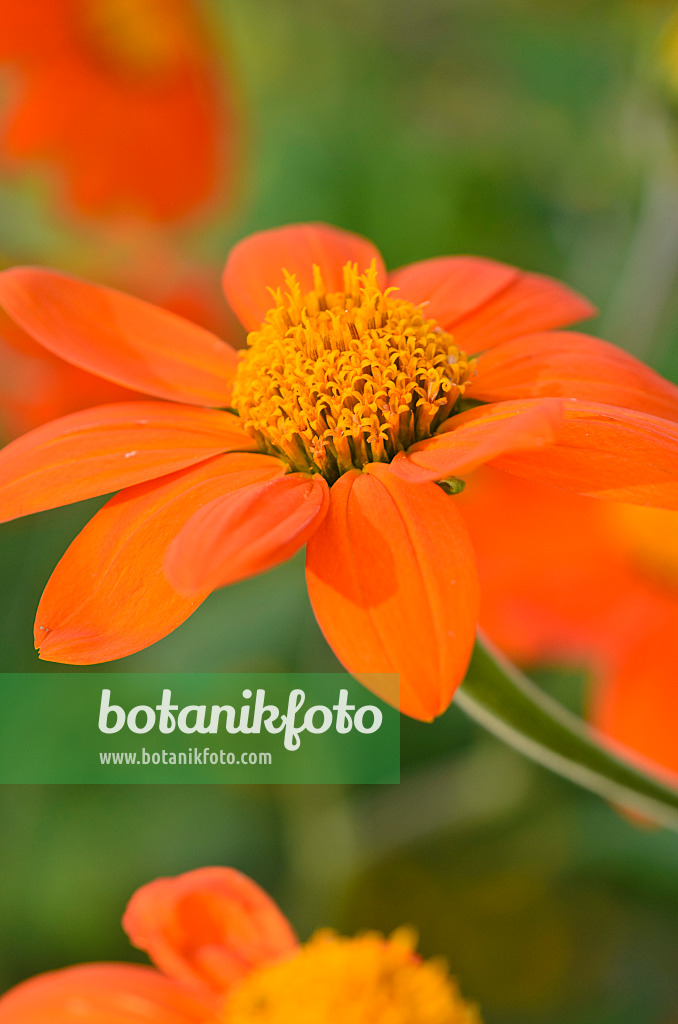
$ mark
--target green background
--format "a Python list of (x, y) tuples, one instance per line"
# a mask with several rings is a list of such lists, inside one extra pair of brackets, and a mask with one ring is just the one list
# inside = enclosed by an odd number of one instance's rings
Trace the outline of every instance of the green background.
[[(678, 183), (676, 102), (657, 57), (657, 42), (674, 5), (646, 0), (417, 0), (228, 0), (204, 4), (231, 73), (239, 82), (248, 133), (239, 201), (208, 222), (173, 232), (173, 241), (212, 266), (215, 282), (230, 244), (250, 230), (301, 219), (323, 219), (366, 234), (380, 246), (389, 265), (450, 252), (473, 252), (559, 276), (590, 296), (602, 309), (596, 330), (646, 359), (674, 380), (678, 378)], [(403, 784), (399, 787), (6, 787), (0, 790), (0, 989), (33, 973), (80, 961), (141, 958), (129, 949), (118, 923), (125, 901), (136, 886), (154, 877), (209, 864), (230, 864), (252, 875), (277, 898), (303, 937), (324, 924), (346, 931), (414, 924), (424, 953), (445, 955), (465, 994), (480, 1002), (487, 1024), (666, 1024), (678, 1018), (678, 837), (632, 825), (602, 801), (531, 765), (452, 709), (433, 726), (403, 722)], [(216, 594), (176, 634), (116, 667), (136, 671), (334, 671), (338, 666), (315, 625), (305, 593), (300, 557), (269, 574)], [(55, 562), (96, 502), (7, 525), (0, 533), (2, 670), (59, 672), (37, 661), (31, 645), (32, 619), (42, 586)], [(48, 186), (35, 172), (1, 187), (2, 260), (43, 262), (84, 273), (89, 260), (101, 260), (101, 238), (95, 226), (62, 218)], [(584, 674), (543, 671), (538, 680), (571, 707), (582, 711), (587, 696)]]

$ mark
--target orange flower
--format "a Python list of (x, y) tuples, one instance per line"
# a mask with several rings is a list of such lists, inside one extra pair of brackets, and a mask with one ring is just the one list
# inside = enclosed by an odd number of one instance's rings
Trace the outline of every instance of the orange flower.
[(452, 256), (411, 265), (387, 276), (376, 247), (361, 238), (324, 225), (301, 225), (255, 234), (234, 247), (223, 275), (228, 300), (250, 333), (242, 358), (206, 330), (127, 296), (41, 269), (18, 268), (0, 273), (0, 302), (21, 327), (48, 348), (82, 368), (165, 401), (120, 403), (73, 414), (17, 439), (0, 454), (0, 510), (3, 520), (120, 489), (74, 541), (52, 575), (38, 609), (35, 638), (43, 658), (77, 665), (121, 658), (167, 635), (215, 588), (263, 571), (289, 557), (307, 541), (307, 580), (316, 618), (340, 660), (353, 674), (397, 672), (401, 681), (400, 708), (409, 715), (429, 720), (447, 707), (466, 670), (475, 635), (479, 591), (471, 540), (455, 494), (464, 484), (458, 479), (486, 461), (524, 477), (611, 499), (678, 507), (678, 389), (614, 346), (585, 335), (550, 331), (591, 313), (591, 305), (559, 283), (484, 259)]
[(316, 933), (307, 944), (299, 945), (291, 927), (274, 902), (252, 880), (232, 869), (204, 868), (173, 878), (158, 879), (135, 893), (122, 920), (131, 942), (149, 955), (156, 967), (118, 964), (87, 964), (35, 977), (0, 997), (0, 1024), (74, 1024), (75, 1020), (93, 1024), (317, 1024), (481, 1024), (476, 1009), (462, 1000), (457, 988), (440, 962), (423, 962), (414, 951), (414, 937), (404, 928), (387, 938), (371, 932), (348, 940), (328, 931)]
[(482, 592), (480, 623), (505, 654), (521, 664), (556, 663), (590, 667), (594, 685), (589, 714), (593, 723), (612, 739), (678, 775), (678, 750), (675, 739), (678, 722), (678, 691), (675, 684), (676, 640), (678, 633), (678, 512), (598, 501), (522, 481), (485, 469), (471, 480), (459, 500), (476, 548)]
[(201, 23), (197, 4), (189, 0), (33, 0), (29, 3), (0, 0), (0, 60), (17, 69), (14, 97), (0, 142), (0, 152), (8, 162), (42, 159), (62, 168), (68, 198), (83, 214), (137, 214), (160, 221), (179, 219), (209, 199), (219, 187), (227, 188), (224, 143), (232, 149), (233, 115), (218, 85), (217, 61), (206, 27)]

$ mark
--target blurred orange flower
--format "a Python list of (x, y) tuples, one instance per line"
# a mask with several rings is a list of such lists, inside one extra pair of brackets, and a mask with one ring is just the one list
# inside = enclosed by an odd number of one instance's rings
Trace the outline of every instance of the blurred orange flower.
[(0, 154), (10, 166), (20, 161), (41, 160), (57, 166), (63, 172), (67, 199), (84, 214), (134, 214), (162, 222), (180, 218), (202, 205), (219, 190), (227, 194), (233, 164), (235, 126), (231, 100), (225, 93), (218, 57), (194, 0), (32, 0), (26, 3), (0, 0), (0, 61), (17, 70), (0, 143)]
[(132, 944), (148, 953), (155, 967), (109, 963), (82, 965), (39, 976), (17, 986), (0, 999), (0, 1024), (72, 1024), (77, 1020), (97, 1024), (315, 1024), (481, 1024), (476, 1009), (464, 1001), (441, 963), (423, 961), (414, 951), (414, 937), (404, 928), (388, 938), (370, 932), (349, 940), (328, 931), (316, 933), (304, 946), (299, 944), (293, 930), (274, 902), (251, 879), (229, 868), (204, 868), (173, 878), (163, 878), (146, 885), (133, 896), (122, 921)]
[(590, 667), (594, 683), (589, 712), (592, 722), (610, 738), (678, 775), (678, 688), (676, 684), (676, 639), (678, 635), (678, 512), (597, 501), (484, 469), (472, 478), (460, 501), (477, 553), (482, 595), (480, 622), (489, 635), (511, 659), (525, 666), (544, 663)]
[(0, 302), (20, 326), (47, 348), (81, 368), (165, 401), (122, 402), (73, 414), (20, 437), (0, 453), (0, 514), (4, 520), (120, 489), (73, 542), (46, 586), (36, 618), (36, 644), (46, 659), (82, 665), (121, 658), (167, 635), (214, 589), (277, 565), (307, 543), (307, 581), (316, 618), (338, 657), (353, 674), (399, 673), (402, 711), (427, 721), (444, 710), (464, 675), (475, 638), (479, 588), (473, 549), (460, 503), (448, 497), (464, 487), (460, 478), (486, 462), (517, 475), (608, 499), (678, 508), (678, 389), (623, 351), (590, 336), (549, 330), (589, 315), (592, 307), (562, 284), (488, 260), (454, 256), (417, 263), (387, 275), (377, 248), (363, 238), (323, 225), (298, 225), (253, 235), (234, 247), (223, 274), (227, 299), (251, 335), (241, 356), (209, 332), (129, 296), (41, 269), (17, 268), (0, 273)]

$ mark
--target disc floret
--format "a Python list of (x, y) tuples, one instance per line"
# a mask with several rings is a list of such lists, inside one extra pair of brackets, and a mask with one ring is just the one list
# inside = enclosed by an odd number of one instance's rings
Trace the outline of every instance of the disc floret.
[(477, 1009), (463, 1000), (443, 963), (421, 960), (414, 951), (415, 938), (407, 929), (401, 929), (388, 938), (372, 932), (348, 940), (328, 931), (319, 932), (292, 957), (251, 972), (227, 1001), (220, 1024), (379, 1024), (481, 1024)]
[(260, 328), (251, 333), (236, 376), (232, 399), (248, 430), (264, 451), (285, 457), (293, 469), (321, 473), (331, 482), (351, 468), (361, 468), (370, 461), (389, 462), (396, 454), (430, 435), (451, 413), (473, 377), (473, 364), (433, 319), (427, 319), (422, 307), (400, 298), (395, 288), (380, 290), (375, 263), (362, 275), (355, 263), (349, 262), (343, 268), (344, 291), (328, 293), (319, 268), (314, 266), (314, 289), (304, 295), (294, 274), (285, 273), (286, 288), (271, 290), (273, 304)]

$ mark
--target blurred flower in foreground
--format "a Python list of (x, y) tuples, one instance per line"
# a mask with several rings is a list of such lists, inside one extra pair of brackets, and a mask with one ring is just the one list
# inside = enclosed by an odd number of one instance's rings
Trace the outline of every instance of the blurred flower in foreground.
[(307, 944), (299, 944), (290, 925), (272, 900), (251, 880), (232, 869), (204, 868), (170, 879), (160, 879), (141, 888), (131, 900), (122, 922), (133, 944), (149, 954), (157, 968), (119, 964), (82, 965), (40, 976), (21, 984), (0, 998), (0, 1024), (75, 1024), (76, 1020), (94, 1024), (222, 1024), (480, 1024), (476, 1009), (464, 1001), (441, 962), (422, 960), (414, 951), (414, 937), (403, 928), (388, 938), (370, 932), (349, 940), (326, 930), (316, 933)]
[(166, 401), (123, 402), (73, 414), (17, 439), (0, 453), (0, 517), (5, 520), (120, 489), (77, 537), (55, 570), (43, 595), (36, 618), (36, 643), (44, 659), (84, 665), (123, 657), (156, 641), (178, 626), (212, 590), (277, 565), (307, 542), (307, 578), (313, 609), (329, 643), (350, 673), (399, 673), (401, 710), (426, 720), (445, 710), (465, 673), (475, 637), (479, 588), (473, 549), (455, 494), (464, 486), (460, 478), (485, 462), (512, 473), (611, 500), (678, 507), (678, 389), (616, 347), (586, 335), (549, 331), (591, 314), (590, 304), (555, 281), (481, 258), (447, 257), (414, 264), (387, 275), (377, 248), (363, 238), (323, 225), (298, 225), (253, 235), (234, 247), (223, 274), (226, 296), (250, 334), (242, 356), (196, 325), (119, 293), (44, 270), (19, 267), (0, 273), (0, 302), (19, 325), (47, 348), (84, 369)]
[(182, 217), (230, 186), (234, 126), (229, 97), (225, 95), (214, 49), (195, 0), (32, 0), (26, 3), (0, 0), (0, 61), (18, 72), (13, 81), (0, 144), (0, 154), (8, 166), (27, 159), (50, 162), (63, 171), (68, 199), (84, 214), (134, 214), (162, 222)]
[(676, 684), (676, 639), (678, 635), (678, 512), (598, 501), (483, 470), (472, 478), (460, 501), (477, 552), (482, 595), (480, 622), (497, 645), (514, 661), (527, 666), (542, 663), (586, 665), (593, 671), (594, 687), (590, 710), (591, 720), (608, 736), (678, 775), (678, 688)]

